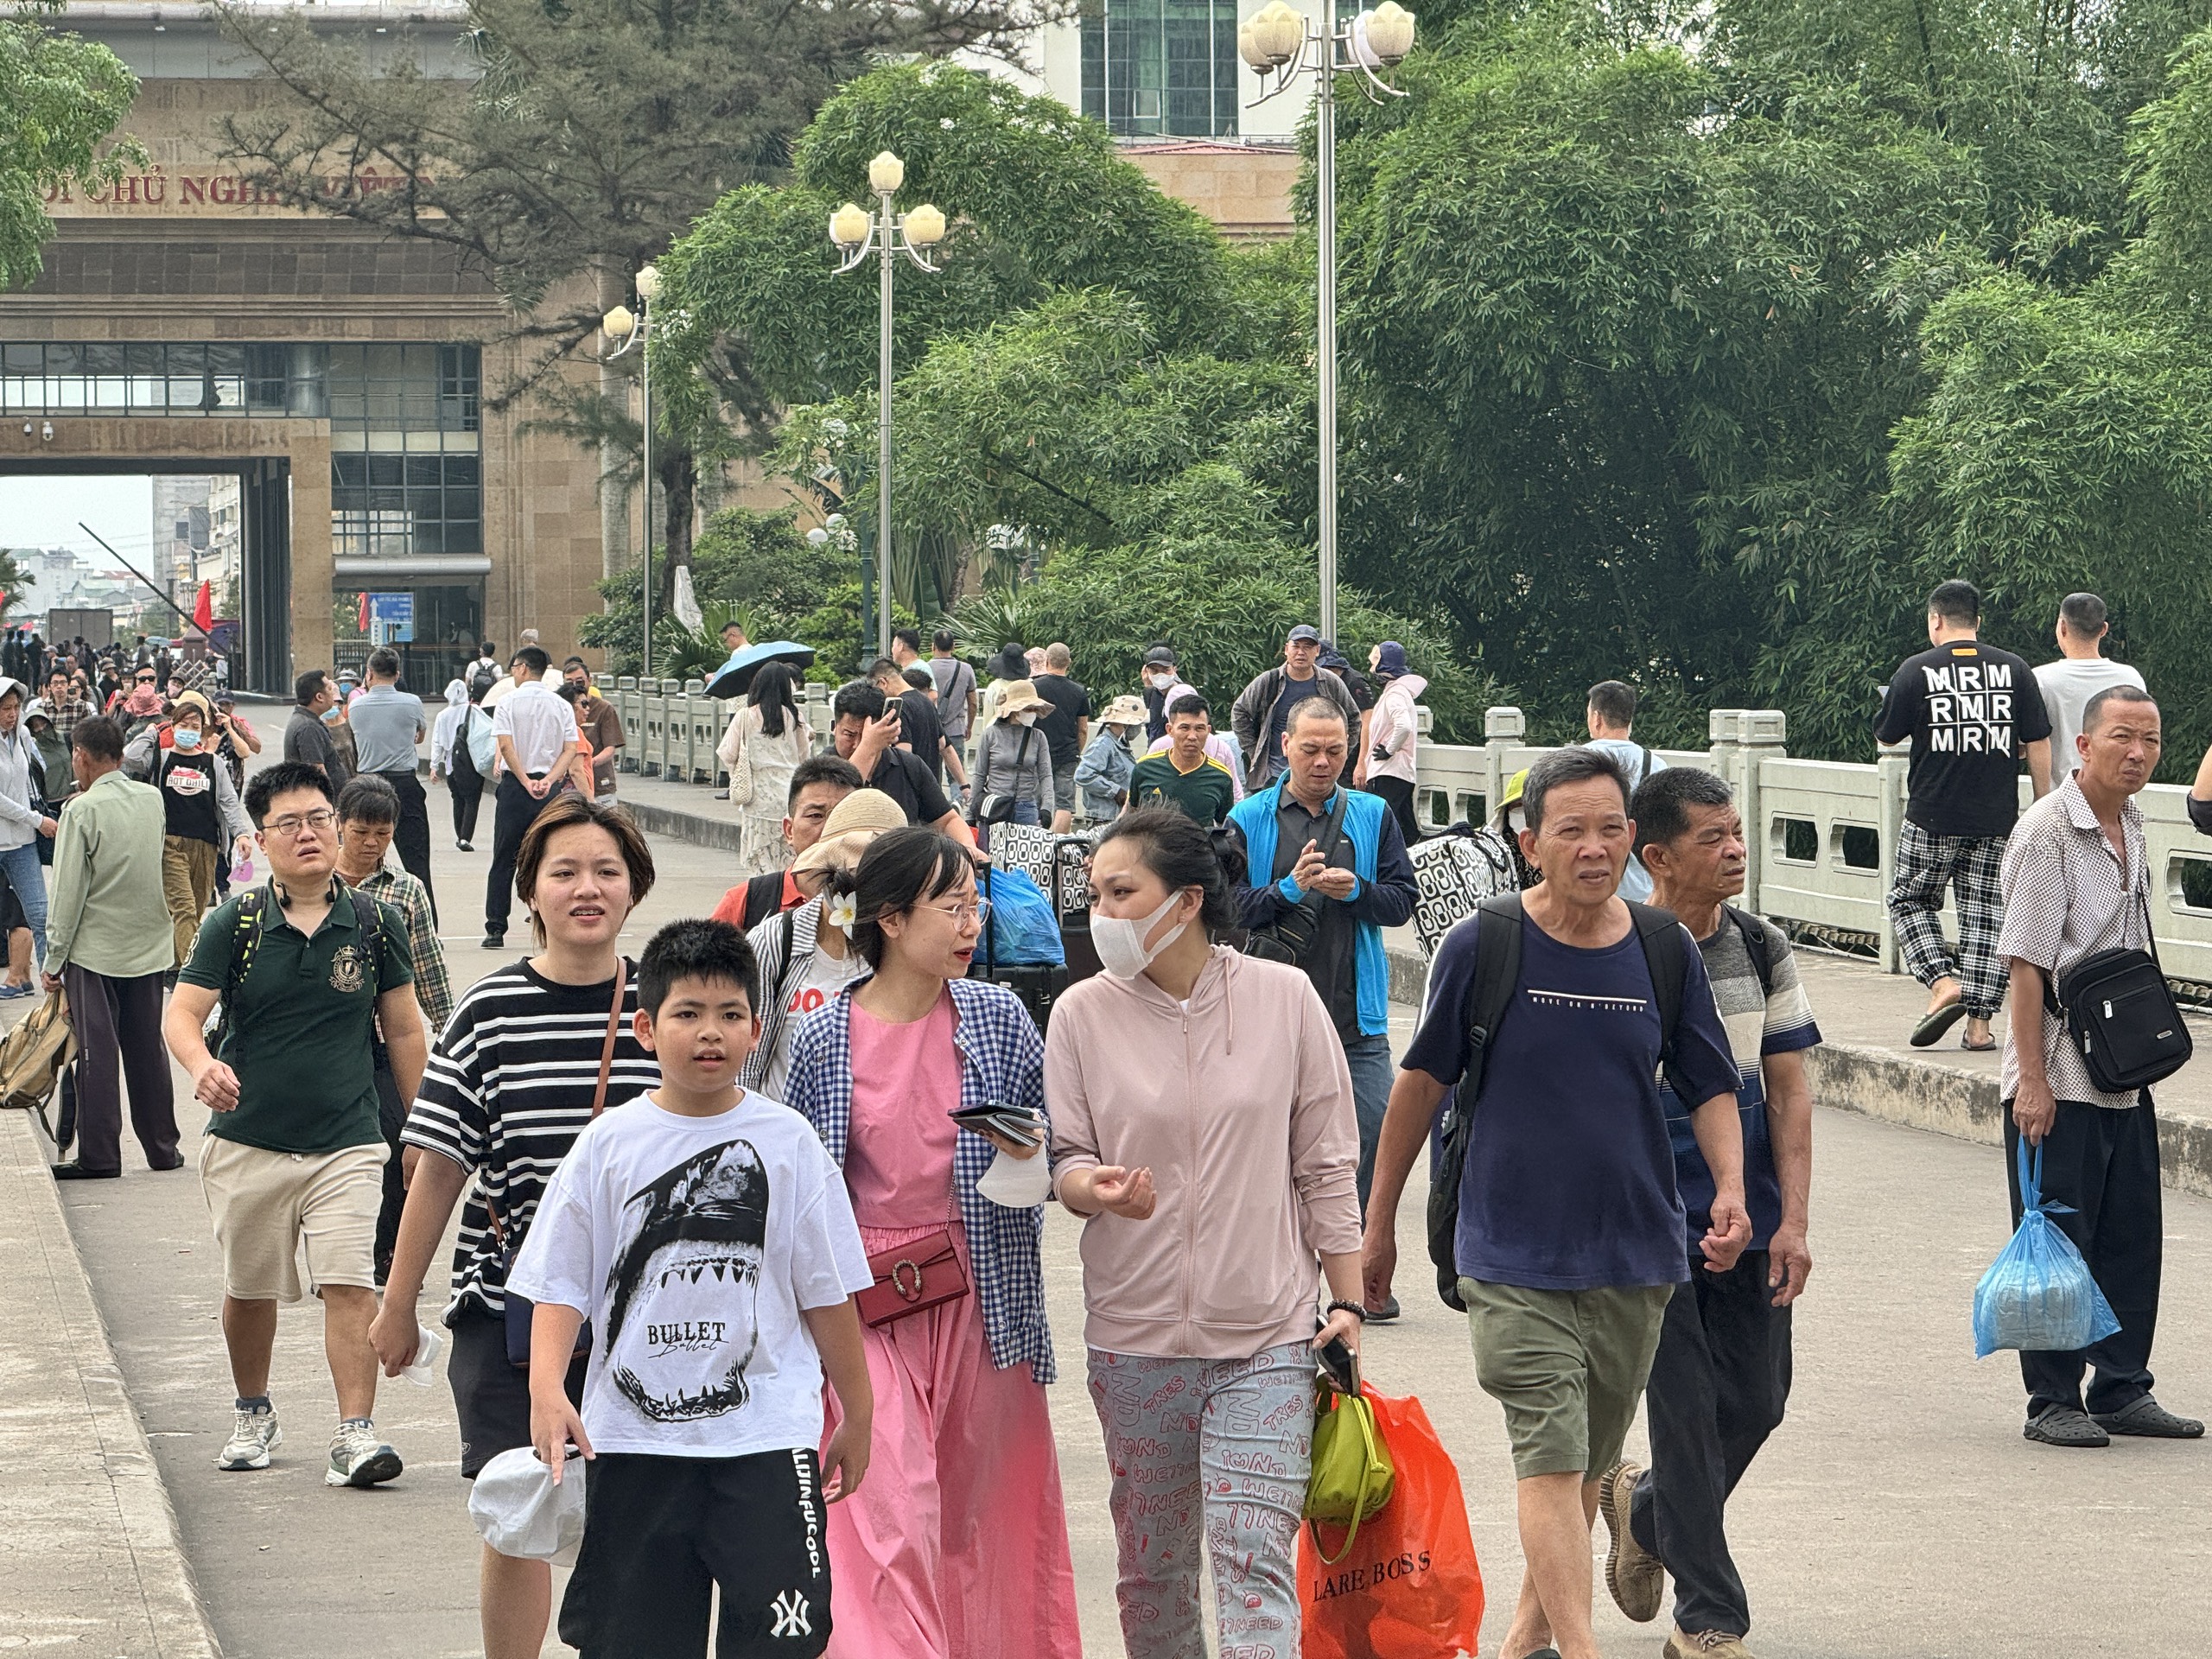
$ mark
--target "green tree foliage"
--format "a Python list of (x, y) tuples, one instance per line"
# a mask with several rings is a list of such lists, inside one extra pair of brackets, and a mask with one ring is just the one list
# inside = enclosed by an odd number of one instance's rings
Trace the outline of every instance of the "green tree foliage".
[(53, 27), (62, 13), (58, 0), (41, 0), (0, 16), (0, 290), (25, 286), (43, 269), (39, 247), (52, 229), (44, 207), (48, 194), (61, 187), (111, 184), (128, 164), (144, 162), (144, 151), (130, 141), (103, 152), (102, 144), (127, 116), (139, 82), (109, 48)]
[(1925, 409), (1901, 425), (1895, 456), (1897, 493), (1919, 573), (1960, 571), (1986, 587), (1999, 637), (2039, 637), (2065, 593), (2085, 587), (2104, 594), (2112, 607), (2114, 653), (2140, 667), (2163, 705), (2168, 740), (2164, 776), (2188, 777), (2212, 734), (2212, 679), (2202, 644), (2212, 603), (2212, 350), (2203, 338), (2207, 294), (2212, 291), (2212, 43), (2201, 36), (2177, 64), (2171, 94), (2143, 111), (2134, 144), (2142, 232), (2094, 282), (2077, 292), (2059, 292), (2013, 272), (1993, 272), (1949, 295), (1929, 311), (1920, 337), (1936, 381)]
[(1916, 638), (1928, 571), (1891, 492), (1891, 434), (1930, 394), (1918, 327), (1930, 302), (1995, 270), (2046, 296), (2096, 282), (2137, 223), (2124, 187), (2127, 124), (2190, 20), (2164, 3), (2092, 10), (2018, 0), (1726, 0), (1704, 13), (1542, 0), (1466, 10), (1406, 67), (1410, 99), (1351, 113), (1341, 163), (1347, 391), (1346, 568), (1385, 601), (1435, 603), (1547, 727), (1568, 728), (1591, 682), (1618, 675), (1644, 690), (1653, 736), (1701, 740), (1707, 708), (1751, 704), (1788, 709), (1796, 749), (1863, 756), (1872, 683)]

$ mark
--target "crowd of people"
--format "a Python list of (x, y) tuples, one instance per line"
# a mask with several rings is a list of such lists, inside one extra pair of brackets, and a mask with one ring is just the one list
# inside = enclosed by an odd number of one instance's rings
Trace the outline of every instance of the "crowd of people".
[[(1592, 1529), (1606, 1523), (1605, 1587), (1630, 1619), (1668, 1618), (1667, 1659), (1746, 1659), (1752, 1609), (1728, 1543), (1726, 1503), (1787, 1409), (1794, 1306), (1810, 1277), (1813, 1014), (1788, 935), (1744, 908), (1746, 832), (1726, 781), (1639, 744), (1630, 685), (1591, 688), (1586, 741), (1538, 758), (1475, 833), (1490, 895), (1437, 946), (1415, 1036), (1393, 1061), (1383, 935), (1414, 913), (1419, 677), (1394, 641), (1372, 649), (1369, 679), (1307, 626), (1233, 698), (1224, 730), (1164, 643), (1144, 652), (1141, 690), (1094, 701), (1065, 645), (1001, 651), (986, 672), (912, 634), (835, 694), (818, 734), (788, 669), (760, 670), (723, 737), (739, 878), (710, 915), (661, 926), (633, 958), (620, 938), (656, 882), (652, 847), (616, 794), (621, 722), (581, 660), (484, 646), (433, 718), (381, 650), (359, 677), (304, 673), (278, 758), (245, 774), (260, 741), (222, 699), (137, 667), (103, 713), (92, 677), (64, 661), (39, 699), (0, 679), (0, 843), (13, 985), (66, 990), (79, 1039), (67, 1179), (119, 1175), (123, 1108), (153, 1170), (182, 1166), (168, 1060), (211, 1114), (197, 1163), (223, 1265), (221, 1324), (236, 1391), (222, 1470), (266, 1469), (283, 1440), (268, 1379), (280, 1305), (317, 1293), (336, 1408), (325, 1480), (367, 1488), (404, 1471), (374, 1421), (377, 1386), (423, 1356), (420, 1300), (458, 1210), (442, 1312), (466, 1478), (518, 1448), (586, 1476), (583, 1541), (556, 1625), (586, 1655), (703, 1653), (716, 1590), (722, 1651), (1017, 1659), (1079, 1651), (1041, 1243), (1048, 1203), (1080, 1220), (1085, 1380), (1109, 1468), (1121, 1630), (1132, 1659), (1299, 1652), (1298, 1543), (1313, 1439), (1316, 1354), (1399, 1316), (1397, 1217), (1415, 1162), (1430, 1159), (1436, 1290), (1469, 1319), (1477, 1382), (1504, 1410), (1525, 1564), (1503, 1659), (1593, 1659)], [(1981, 641), (1974, 590), (1947, 582), (1929, 600), (1929, 647), (1897, 671), (1875, 732), (1910, 747), (1907, 824), (1889, 902), (1907, 964), (1930, 993), (1913, 1040), (1988, 1047), (2002, 1010), (2006, 1135), (2042, 1149), (2042, 1188), (2111, 1301), (2120, 1332), (2082, 1352), (2022, 1354), (2029, 1440), (2065, 1448), (2203, 1432), (2156, 1402), (2149, 1363), (2159, 1293), (2159, 1148), (2151, 1091), (2101, 1089), (2066, 1033), (2066, 976), (2093, 955), (2150, 944), (2139, 793), (2159, 758), (2159, 712), (2137, 675), (2101, 658), (2102, 602), (2069, 596), (2044, 668)], [(1103, 972), (1065, 988), (1046, 1020), (976, 965), (993, 824), (1090, 830), (1088, 933)], [(531, 948), (456, 994), (436, 925), (423, 745), (465, 850), (494, 795), (484, 945), (502, 949), (519, 898)], [(537, 1654), (556, 1619), (549, 1564), (484, 1546), (480, 1611), (490, 1659)], [(2212, 834), (2212, 754), (2189, 809)], [(1638, 1404), (1648, 1411), (1649, 1465), (1626, 1455)]]

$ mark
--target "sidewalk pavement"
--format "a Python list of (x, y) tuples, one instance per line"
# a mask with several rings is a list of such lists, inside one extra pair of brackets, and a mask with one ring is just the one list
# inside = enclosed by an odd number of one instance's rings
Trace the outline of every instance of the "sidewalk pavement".
[(215, 1659), (219, 1651), (200, 1608), (176, 1522), (138, 1412), (128, 1394), (48, 1167), (52, 1151), (29, 1113), (0, 1110), (0, 1648), (113, 1659)]

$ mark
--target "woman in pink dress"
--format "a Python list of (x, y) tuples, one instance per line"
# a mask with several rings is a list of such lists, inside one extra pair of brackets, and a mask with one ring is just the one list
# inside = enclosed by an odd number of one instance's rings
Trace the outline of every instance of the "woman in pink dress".
[(1046, 1170), (1040, 1150), (959, 1125), (950, 1114), (987, 1107), (1033, 1114), (1043, 1135), (1042, 1039), (1013, 993), (965, 976), (985, 918), (969, 850), (933, 830), (912, 827), (882, 835), (836, 885), (851, 897), (851, 940), (873, 972), (807, 1019), (794, 1039), (787, 1102), (810, 1119), (843, 1170), (868, 1253), (928, 1260), (931, 1243), (950, 1244), (968, 1287), (950, 1300), (935, 1300), (947, 1281), (938, 1265), (901, 1274), (920, 1306), (864, 1330), (875, 1405), (873, 1464), (860, 1491), (830, 1509), (828, 1533), (833, 1577), (831, 1659), (1077, 1659), (1080, 1643), (1061, 1485), (1044, 1388), (1055, 1376), (1039, 1260)]

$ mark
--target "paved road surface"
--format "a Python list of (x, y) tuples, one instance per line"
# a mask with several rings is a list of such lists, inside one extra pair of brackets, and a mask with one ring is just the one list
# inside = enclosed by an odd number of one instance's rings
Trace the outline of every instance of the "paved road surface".
[[(2001, 1166), (1994, 1152), (1824, 1110), (1818, 1124), (1814, 1279), (1801, 1310), (1794, 1412), (1737, 1498), (1735, 1530), (1764, 1659), (2107, 1655), (2161, 1659), (2203, 1651), (2212, 1620), (2212, 1446), (2123, 1443), (2103, 1453), (2055, 1453), (2022, 1442), (2017, 1369), (2005, 1357), (1973, 1361), (1967, 1319), (1971, 1287), (2005, 1236)], [(313, 1311), (284, 1312), (273, 1389), (290, 1437), (275, 1467), (259, 1475), (219, 1475), (212, 1460), (227, 1430), (231, 1395), (217, 1324), (219, 1268), (193, 1174), (151, 1174), (137, 1164), (122, 1182), (62, 1189), (133, 1399), (144, 1415), (214, 1627), (230, 1659), (434, 1659), (475, 1653), (474, 1562), (448, 1392), (386, 1382), (378, 1417), (410, 1465), (401, 1482), (372, 1493), (325, 1490), (320, 1473), (333, 1411)], [(1494, 1655), (1519, 1572), (1500, 1413), (1474, 1386), (1463, 1325), (1428, 1290), (1414, 1194), (1402, 1227), (1407, 1318), (1370, 1337), (1368, 1373), (1386, 1391), (1419, 1393), (1458, 1460), (1494, 1602), (1483, 1652)], [(2162, 1398), (2184, 1412), (2212, 1410), (2212, 1203), (2169, 1193), (2167, 1290), (2159, 1360)], [(1078, 1382), (1053, 1390), (1088, 1651), (1115, 1656), (1111, 1541), (1096, 1426)], [(659, 921), (705, 910), (725, 885), (721, 855), (660, 843), (661, 883), (625, 941), (633, 951)], [(453, 964), (464, 982), (501, 960), (478, 949), (474, 930), (486, 855), (461, 855), (441, 836), (437, 870)], [(1064, 1377), (1081, 1377), (1076, 1227), (1056, 1211), (1047, 1227), (1047, 1277)], [(1599, 1627), (1607, 1656), (1657, 1654), (1662, 1628), (1631, 1626), (1603, 1604)]]

